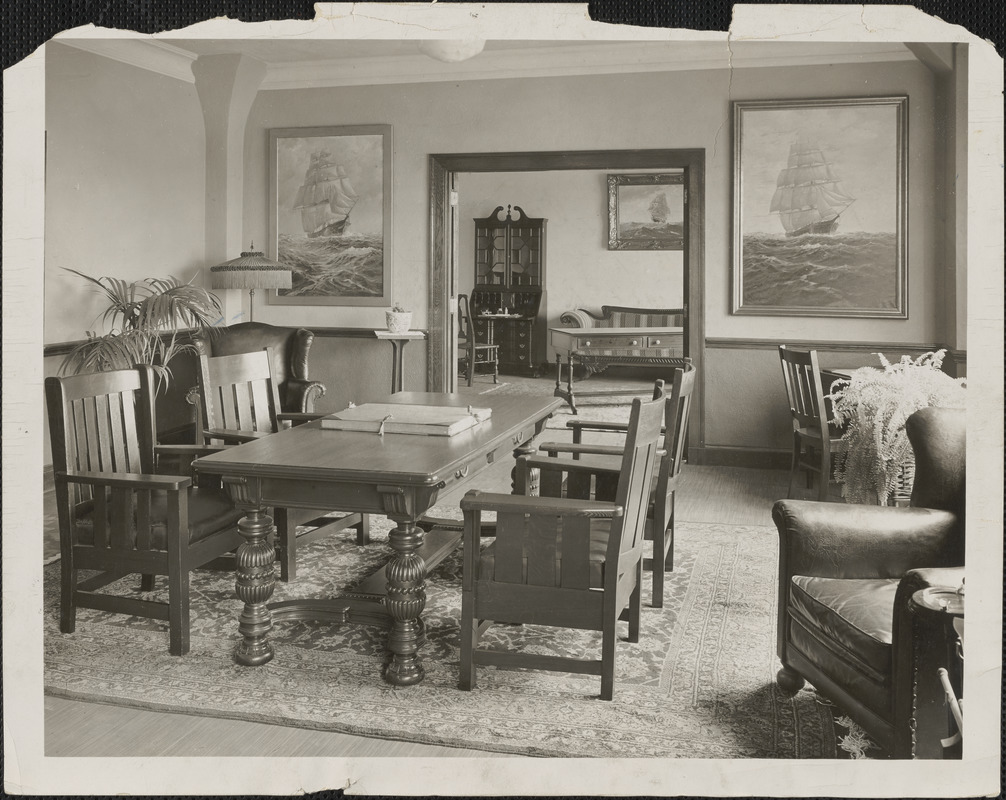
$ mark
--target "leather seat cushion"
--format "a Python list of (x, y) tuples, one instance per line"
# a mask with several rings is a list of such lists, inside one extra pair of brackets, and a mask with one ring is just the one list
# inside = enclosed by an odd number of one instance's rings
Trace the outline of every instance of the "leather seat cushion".
[[(609, 520), (592, 520), (589, 541), (589, 588), (603, 588), (604, 566), (610, 527)], [(478, 568), (478, 580), (487, 581), (495, 579), (495, 566), (496, 554), (495, 543), (481, 550)], [(561, 545), (556, 549), (559, 554), (555, 559), (554, 586), (561, 586), (562, 557), (561, 559)], [(522, 583), (527, 581), (527, 554), (522, 558)]]
[(881, 676), (890, 674), (894, 600), (900, 579), (844, 579), (801, 576), (792, 576), (790, 599), (791, 611), (807, 625), (811, 626), (833, 645), (837, 645), (850, 663), (862, 662)]
[[(243, 513), (235, 508), (225, 491), (218, 489), (190, 488), (188, 501), (189, 543), (199, 542), (219, 531), (235, 525)], [(167, 538), (167, 492), (158, 491), (153, 493), (151, 505), (151, 535), (153, 549), (165, 550)], [(94, 544), (93, 501), (89, 500), (78, 504), (75, 530), (78, 544)], [(108, 535), (111, 540), (110, 527)]]

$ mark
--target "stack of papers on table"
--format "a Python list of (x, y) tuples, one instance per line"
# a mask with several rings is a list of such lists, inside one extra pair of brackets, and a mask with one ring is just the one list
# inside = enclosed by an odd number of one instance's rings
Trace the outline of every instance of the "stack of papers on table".
[(492, 408), (369, 403), (343, 410), (321, 419), (321, 428), (336, 430), (445, 436), (451, 436), (475, 426), (491, 416)]

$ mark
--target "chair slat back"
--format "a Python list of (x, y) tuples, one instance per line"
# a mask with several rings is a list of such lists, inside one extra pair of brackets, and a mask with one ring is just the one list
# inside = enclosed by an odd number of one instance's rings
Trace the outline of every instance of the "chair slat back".
[(272, 376), (271, 365), (271, 347), (260, 351), (213, 357), (201, 354), (199, 376), (206, 428), (270, 433), (278, 430), (277, 415), (279, 408), (278, 388)]
[(149, 366), (134, 369), (46, 379), (45, 386), (53, 464), (56, 475), (56, 496), (62, 536), (69, 536), (76, 523), (78, 510), (92, 507), (94, 546), (132, 547), (133, 516), (129, 491), (115, 490), (108, 492), (77, 483), (70, 483), (59, 473), (86, 472), (148, 474), (153, 472), (155, 438), (153, 374)]
[[(653, 400), (645, 401), (638, 398), (633, 400), (622, 458), (619, 483), (615, 498), (615, 504), (623, 506), (624, 514), (612, 522), (607, 554), (607, 564), (612, 565), (618, 563), (619, 558), (631, 553), (634, 557), (643, 547), (646, 517), (650, 499), (650, 489), (655, 467), (661, 427), (666, 409), (666, 400), (658, 383)], [(617, 579), (616, 569), (609, 569), (605, 576), (606, 583), (611, 582), (612, 590)]]
[(669, 486), (673, 486), (680, 473), (681, 467), (687, 455), (687, 430), (696, 371), (690, 363), (685, 369), (675, 369), (671, 391), (666, 401), (664, 422), (665, 432), (663, 445), (665, 452), (660, 464), (657, 491), (658, 496), (665, 495)]
[(458, 321), (458, 336), (466, 342), (472, 341), (473, 337), (473, 327), (470, 312), (469, 297), (465, 294), (458, 294), (458, 311), (457, 315)]
[(585, 517), (568, 517), (562, 520), (557, 516), (535, 516), (498, 512), (496, 522), (497, 537), (494, 547), (494, 570), (492, 578), (494, 582), (569, 589), (590, 589), (590, 519)]
[(789, 405), (795, 428), (814, 428), (824, 433), (827, 424), (822, 380), (816, 350), (804, 351), (790, 350), (784, 345), (779, 345), (779, 353)]

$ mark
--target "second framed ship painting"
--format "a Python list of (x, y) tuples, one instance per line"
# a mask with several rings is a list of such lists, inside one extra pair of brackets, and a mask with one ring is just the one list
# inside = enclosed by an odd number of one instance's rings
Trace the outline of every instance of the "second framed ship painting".
[(906, 218), (907, 176), (907, 97), (889, 97), (783, 101), (736, 101), (733, 106), (734, 173), (733, 314), (882, 318), (907, 318)]
[(292, 271), (292, 288), (278, 291), (270, 300), (278, 304), (384, 306), (391, 305), (391, 190), (392, 134), (390, 125), (270, 129), (270, 225), (273, 256)]

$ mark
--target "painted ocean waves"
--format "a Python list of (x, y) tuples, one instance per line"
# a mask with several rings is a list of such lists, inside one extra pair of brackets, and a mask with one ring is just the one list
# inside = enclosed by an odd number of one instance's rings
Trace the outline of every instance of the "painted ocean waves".
[(383, 238), (381, 234), (349, 234), (312, 238), (280, 234), (278, 244), (279, 261), (292, 270), (292, 288), (283, 294), (290, 296), (381, 297), (384, 291), (383, 278)]
[(898, 255), (896, 234), (881, 232), (851, 232), (822, 235), (811, 234), (793, 237), (758, 233), (745, 234), (743, 238), (743, 304), (754, 306), (812, 307), (842, 309), (889, 310), (898, 308)]

